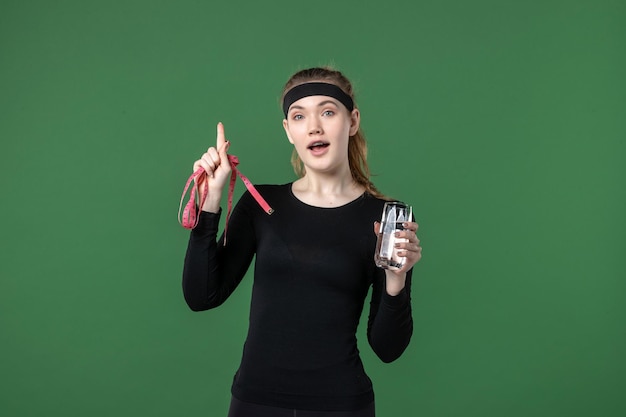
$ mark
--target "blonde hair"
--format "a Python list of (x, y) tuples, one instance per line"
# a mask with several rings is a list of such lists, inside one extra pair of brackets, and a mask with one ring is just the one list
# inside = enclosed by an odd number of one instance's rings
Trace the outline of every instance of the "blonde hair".
[[(384, 199), (389, 199), (381, 193), (370, 180), (370, 172), (367, 160), (367, 144), (363, 133), (360, 127), (354, 135), (349, 137), (348, 152), (349, 168), (354, 181), (365, 188), (368, 193), (376, 197)], [(351, 83), (341, 72), (328, 67), (316, 67), (302, 70), (292, 75), (285, 85), (281, 97), (281, 104), (286, 93), (295, 86), (309, 82), (316, 81), (324, 81), (338, 86), (355, 101), (355, 108), (357, 108), (352, 85)], [(292, 166), (297, 176), (301, 178), (306, 174), (306, 168), (294, 148), (291, 159)]]

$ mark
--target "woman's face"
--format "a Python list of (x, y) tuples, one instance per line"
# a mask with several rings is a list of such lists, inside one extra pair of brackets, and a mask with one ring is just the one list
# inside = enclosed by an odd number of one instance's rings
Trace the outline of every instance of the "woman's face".
[(355, 109), (350, 113), (338, 100), (325, 96), (307, 96), (293, 103), (290, 107), (286, 118), (282, 123), (289, 140), (294, 146), (307, 171), (311, 170), (326, 173), (338, 172), (348, 164), (348, 146), (349, 136), (355, 135), (358, 130), (360, 119), (359, 111)]

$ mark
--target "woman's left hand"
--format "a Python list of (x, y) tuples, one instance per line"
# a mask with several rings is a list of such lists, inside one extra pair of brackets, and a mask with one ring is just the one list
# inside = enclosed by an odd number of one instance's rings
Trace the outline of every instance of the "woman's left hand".
[[(387, 279), (387, 292), (392, 295), (396, 295), (404, 287), (406, 276), (406, 272), (410, 270), (422, 257), (422, 248), (420, 244), (420, 240), (416, 235), (419, 225), (414, 222), (404, 222), (404, 230), (396, 232), (395, 237), (399, 239), (407, 239), (403, 242), (397, 242), (395, 246), (397, 250), (397, 256), (406, 258), (404, 264), (400, 269), (392, 268), (385, 270)], [(374, 222), (374, 233), (378, 235), (380, 228), (380, 222)]]

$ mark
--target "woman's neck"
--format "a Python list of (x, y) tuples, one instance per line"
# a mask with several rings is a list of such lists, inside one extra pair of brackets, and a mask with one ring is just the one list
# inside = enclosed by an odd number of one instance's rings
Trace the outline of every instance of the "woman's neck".
[(355, 182), (351, 175), (335, 176), (337, 175), (327, 176), (308, 172), (305, 176), (295, 181), (292, 186), (292, 191), (298, 199), (310, 205), (320, 207), (336, 207), (347, 204), (362, 195), (365, 190), (365, 188)]

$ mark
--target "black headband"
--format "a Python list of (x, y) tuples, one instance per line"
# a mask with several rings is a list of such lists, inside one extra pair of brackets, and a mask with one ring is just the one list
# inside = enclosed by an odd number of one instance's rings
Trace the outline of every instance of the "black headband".
[(332, 97), (338, 100), (351, 112), (354, 108), (354, 104), (352, 98), (339, 87), (333, 84), (321, 82), (308, 82), (310, 83), (301, 84), (294, 87), (285, 94), (283, 101), (283, 111), (286, 118), (291, 105), (298, 100), (305, 97), (317, 95)]

